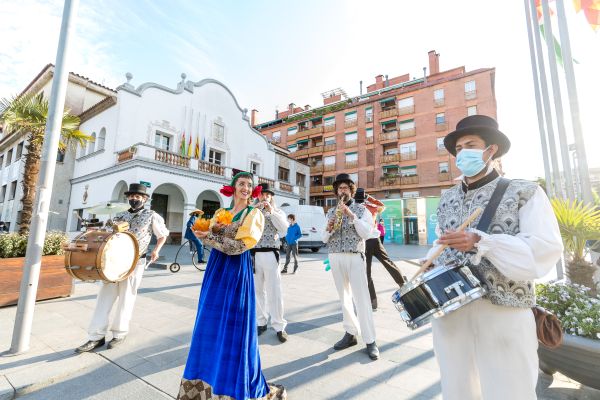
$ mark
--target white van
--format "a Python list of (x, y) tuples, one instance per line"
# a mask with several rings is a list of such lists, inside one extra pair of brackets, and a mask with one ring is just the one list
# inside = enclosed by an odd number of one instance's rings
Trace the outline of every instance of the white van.
[(286, 215), (293, 214), (296, 216), (296, 223), (300, 226), (302, 234), (302, 238), (300, 238), (298, 244), (300, 249), (310, 249), (314, 252), (318, 252), (320, 248), (325, 246), (322, 240), (324, 230), (326, 226), (326, 219), (323, 208), (319, 206), (306, 205), (290, 206), (281, 206)]

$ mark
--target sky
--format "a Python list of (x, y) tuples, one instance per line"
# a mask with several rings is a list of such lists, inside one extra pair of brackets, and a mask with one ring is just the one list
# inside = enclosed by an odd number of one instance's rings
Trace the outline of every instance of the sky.
[[(340, 87), (351, 96), (359, 94), (359, 80), (366, 88), (378, 74), (394, 76), (410, 73), (411, 77), (421, 77), (428, 63), (427, 52), (435, 49), (440, 55), (440, 70), (463, 66), (468, 70), (496, 67), (496, 95), (500, 128), (512, 139), (512, 149), (503, 159), (503, 167), (508, 177), (529, 179), (544, 175), (523, 1), (462, 0), (446, 1), (369, 0), (239, 1), (173, 0), (81, 0), (68, 63), (70, 70), (113, 88), (125, 82), (125, 73), (132, 72), (135, 87), (150, 80), (174, 88), (183, 72), (193, 81), (209, 78), (218, 79), (231, 88), (242, 108), (259, 109), (258, 122), (274, 119), (275, 109), (283, 110), (289, 104), (321, 106), (321, 92)], [(20, 92), (45, 65), (55, 61), (63, 2), (59, 0), (0, 0), (0, 98), (10, 97)], [(577, 61), (575, 70), (589, 166), (600, 166), (600, 159), (594, 150), (600, 148), (600, 129), (594, 115), (600, 110), (600, 30), (596, 32), (586, 23), (582, 13), (576, 15), (571, 1), (565, 0), (573, 56)], [(572, 139), (569, 108), (565, 101), (565, 117), (570, 144)], [(564, 97), (567, 90), (563, 80), (561, 88)]]

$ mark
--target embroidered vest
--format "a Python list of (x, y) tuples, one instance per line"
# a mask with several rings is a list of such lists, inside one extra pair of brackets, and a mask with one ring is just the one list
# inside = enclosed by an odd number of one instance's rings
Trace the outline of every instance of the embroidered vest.
[(254, 248), (271, 248), (279, 250), (281, 244), (279, 234), (276, 228), (271, 220), (271, 215), (268, 215), (264, 209), (259, 209), (263, 214), (265, 218), (265, 223), (263, 232), (262, 236), (260, 240)]
[[(436, 264), (467, 263), (473, 272), (487, 288), (488, 292), (486, 296), (493, 304), (512, 307), (528, 308), (535, 306), (535, 289), (533, 281), (515, 281), (503, 275), (487, 258), (483, 257), (479, 265), (473, 265), (469, 263), (469, 255), (447, 247), (440, 257), (436, 260)], [(454, 230), (477, 208), (485, 208), (500, 178), (496, 179), (481, 187), (464, 193), (460, 184), (455, 186), (442, 194), (437, 212), (438, 224), (441, 231)], [(501, 201), (488, 229), (488, 233), (514, 235), (519, 234), (519, 211), (535, 193), (537, 185), (532, 182), (521, 180), (512, 180)], [(479, 216), (471, 225), (472, 229), (476, 227), (479, 221)]]
[[(343, 215), (340, 229), (337, 230), (332, 233), (327, 244), (328, 252), (331, 253), (365, 253), (365, 240), (359, 236), (354, 226), (347, 217)], [(363, 204), (357, 204), (353, 199), (348, 208), (356, 215), (356, 218), (362, 218), (363, 213), (367, 211)], [(328, 211), (327, 216), (328, 221), (334, 218), (336, 208), (334, 207)]]
[(136, 213), (124, 212), (117, 215), (115, 219), (116, 220), (124, 221), (129, 223), (129, 232), (135, 235), (138, 241), (139, 249), (139, 254), (140, 256), (146, 253), (153, 233), (152, 226), (152, 218), (154, 214), (154, 211), (148, 209), (144, 209)]

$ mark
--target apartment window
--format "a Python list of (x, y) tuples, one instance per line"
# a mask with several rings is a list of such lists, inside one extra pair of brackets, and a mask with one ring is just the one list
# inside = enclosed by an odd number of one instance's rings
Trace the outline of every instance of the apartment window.
[(289, 182), (289, 169), (283, 168), (284, 167), (279, 167), (278, 170), (278, 178), (280, 181)]
[(259, 163), (255, 162), (250, 162), (250, 172), (254, 175), (259, 175)]
[(287, 135), (290, 136), (296, 135), (296, 134), (298, 131), (298, 127), (296, 126), (292, 127), (289, 127), (287, 130)]
[(87, 154), (90, 154), (94, 152), (95, 150), (96, 138), (96, 134), (94, 131), (91, 136), (92, 140), (89, 141), (87, 147)]
[(414, 110), (414, 98), (412, 97), (407, 97), (409, 98), (400, 99), (398, 102), (398, 107), (400, 111), (411, 112)]
[(448, 173), (449, 171), (449, 166), (448, 162), (440, 162), (439, 164), (438, 162), (439, 169), (439, 173)]
[(105, 146), (106, 132), (106, 130), (103, 126), (100, 131), (98, 135), (97, 140), (96, 150), (104, 150)]
[(272, 141), (276, 143), (279, 143), (281, 140), (281, 132), (279, 131), (275, 131), (277, 132), (273, 132), (272, 137)]
[(367, 128), (366, 131), (366, 136), (367, 138), (372, 137), (373, 137), (373, 128)]
[(388, 120), (390, 121), (383, 122), (382, 121), (381, 126), (383, 133), (387, 133), (393, 131), (395, 131), (397, 127), (397, 121), (395, 120)]
[(438, 89), (434, 91), (434, 99), (437, 105), (438, 102), (444, 103), (444, 89)]
[(345, 121), (346, 123), (356, 121), (357, 117), (357, 113), (358, 112), (354, 111), (345, 114)]
[(435, 119), (435, 123), (437, 124), (441, 124), (445, 123), (445, 113), (437, 113)]
[(417, 174), (417, 167), (415, 166), (410, 166), (408, 167), (402, 167), (400, 170), (401, 176), (404, 177), (416, 176)]
[(477, 106), (475, 105), (473, 106), (471, 106), (467, 107), (467, 115), (469, 116), (476, 115), (477, 113)]
[(336, 156), (326, 156), (328, 157), (324, 157), (323, 161), (324, 163), (324, 165), (335, 165), (336, 161)]
[(290, 151), (290, 153), (293, 153), (297, 151), (298, 149), (298, 148), (297, 144), (292, 144), (294, 145), (288, 145), (288, 151)]
[(337, 202), (337, 199), (335, 198), (327, 198), (326, 201), (326, 206), (328, 207), (332, 207), (336, 206)]
[(415, 121), (412, 119), (410, 120), (401, 121), (399, 125), (400, 127), (400, 131), (404, 131), (408, 130), (415, 129)]
[(350, 132), (345, 134), (345, 142), (356, 141), (358, 137), (356, 131), (354, 132)]
[(328, 177), (324, 177), (324, 185), (329, 186), (327, 185), (332, 185), (334, 181), (334, 176), (326, 176)]
[(416, 153), (416, 142), (410, 142), (412, 143), (408, 143), (402, 144), (400, 146), (400, 153), (403, 154), (409, 154)]
[(327, 137), (324, 139), (324, 143), (326, 146), (329, 145), (334, 145), (336, 143), (335, 138), (335, 136), (330, 136), (332, 137)]
[(223, 164), (224, 158), (224, 154), (221, 152), (217, 151), (213, 149), (210, 149), (209, 154), (209, 162), (214, 164), (221, 165)]
[(56, 161), (60, 163), (63, 163), (65, 158), (65, 150), (63, 150), (59, 149), (57, 153), (57, 157)]
[(311, 200), (312, 205), (319, 206), (323, 207), (324, 203), (324, 200), (322, 198), (319, 198)]
[(171, 147), (170, 144), (171, 143), (171, 139), (170, 135), (167, 135), (161, 132), (156, 131), (155, 136), (155, 141), (154, 146), (160, 149), (167, 151), (171, 151)]
[(224, 131), (225, 127), (224, 126), (220, 124), (215, 122), (214, 124), (213, 122), (213, 136), (214, 140), (221, 142), (224, 142)]
[(13, 153), (13, 149), (10, 149), (7, 153), (7, 157), (6, 164), (7, 166), (11, 164), (12, 163)]
[(436, 141), (437, 145), (437, 149), (439, 150), (443, 150), (445, 149), (444, 142), (444, 138), (442, 137), (439, 138), (438, 137)]
[(354, 153), (347, 153), (345, 154), (345, 158), (346, 162), (350, 162), (357, 161), (358, 159), (358, 153), (356, 152), (352, 152)]
[(386, 176), (394, 176), (398, 175), (399, 170), (398, 166), (384, 166), (382, 169), (383, 175)]
[(384, 145), (383, 150), (384, 155), (394, 155), (399, 153), (399, 148), (395, 145), (390, 145), (388, 146)]
[(471, 92), (476, 91), (476, 82), (474, 81), (469, 81), (465, 83), (465, 92)]
[(9, 196), (8, 200), (12, 200), (14, 199), (16, 195), (17, 182), (16, 180), (12, 182), (10, 188)]
[(309, 139), (303, 139), (305, 140), (301, 140), (296, 143), (297, 147), (297, 150), (300, 150), (308, 148)]
[(365, 109), (365, 118), (366, 122), (371, 122), (373, 119), (373, 108), (371, 107)]
[(300, 187), (305, 187), (305, 183), (306, 175), (300, 173), (296, 173), (296, 185)]
[(16, 160), (20, 160), (21, 156), (22, 157), (24, 145), (24, 142), (22, 142), (17, 145), (16, 156)]
[(324, 126), (326, 127), (331, 126), (335, 126), (335, 116), (331, 116), (324, 119)]
[(3, 185), (0, 189), (0, 203), (3, 203), (5, 199), (7, 187), (7, 185)]

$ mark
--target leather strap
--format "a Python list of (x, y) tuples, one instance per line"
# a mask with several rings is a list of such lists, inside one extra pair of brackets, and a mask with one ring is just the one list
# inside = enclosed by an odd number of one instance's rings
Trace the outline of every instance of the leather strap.
[(501, 200), (504, 194), (510, 183), (510, 180), (502, 177), (500, 177), (496, 187), (486, 207), (485, 208), (477, 226), (477, 229), (482, 232), (487, 232)]

